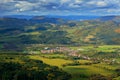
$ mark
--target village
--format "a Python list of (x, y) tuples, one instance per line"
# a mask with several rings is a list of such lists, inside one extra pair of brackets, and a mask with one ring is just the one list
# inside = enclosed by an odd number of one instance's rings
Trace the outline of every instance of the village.
[(85, 50), (81, 48), (77, 50), (74, 50), (70, 48), (66, 47), (52, 47), (54, 48), (47, 47), (43, 47), (45, 48), (41, 50), (41, 53), (44, 54), (51, 54), (55, 53), (59, 54), (63, 54), (67, 53), (67, 55), (66, 56), (80, 58), (85, 60), (89, 60), (97, 62), (104, 62), (108, 64), (109, 64), (113, 63), (111, 64), (115, 63), (120, 64), (120, 62), (117, 61), (117, 63), (115, 59), (110, 60), (106, 58), (99, 59), (101, 58), (98, 57), (94, 58), (84, 55), (80, 54), (80, 51), (84, 51)]
[(42, 54), (46, 54), (59, 53), (69, 53), (66, 55), (71, 56), (82, 57), (80, 56), (82, 55), (78, 54), (79, 50), (73, 50), (69, 48), (65, 47), (58, 47), (52, 48), (46, 47), (42, 50), (41, 51)]
[(99, 62), (104, 62), (109, 64), (112, 63), (120, 63), (120, 62), (116, 62), (116, 60), (115, 59), (111, 60), (105, 58), (105, 59), (96, 58), (92, 58), (88, 56), (80, 54), (81, 49), (83, 52), (83, 49), (82, 48), (77, 50), (74, 50), (67, 47), (58, 47), (52, 48), (46, 47), (40, 51), (42, 52), (40, 53), (45, 54), (50, 54), (57, 53), (62, 54), (67, 53), (67, 56), (79, 58), (86, 60), (90, 60), (98, 62), (101, 61)]
[[(77, 47), (75, 48), (71, 46), (72, 47), (65, 46), (61, 46), (57, 45), (59, 46), (51, 46), (53, 45), (48, 46), (34, 45), (33, 44), (34, 48), (28, 47), (26, 51), (23, 52), (26, 53), (30, 55), (41, 55), (39, 56), (44, 55), (55, 55), (53, 54), (57, 55), (56, 54), (65, 56), (69, 58), (71, 57), (75, 59), (78, 59), (91, 61), (96, 63), (97, 62), (109, 64), (120, 64), (120, 61), (114, 58), (115, 57), (116, 57), (120, 56), (120, 48), (110, 48), (114, 50), (110, 52), (109, 53), (109, 49), (108, 47), (108, 52), (103, 50), (96, 50), (101, 48), (97, 47), (99, 48), (96, 48), (92, 46), (91, 48)], [(102, 56), (102, 54), (107, 54), (104, 56)], [(116, 54), (118, 55), (115, 55)]]

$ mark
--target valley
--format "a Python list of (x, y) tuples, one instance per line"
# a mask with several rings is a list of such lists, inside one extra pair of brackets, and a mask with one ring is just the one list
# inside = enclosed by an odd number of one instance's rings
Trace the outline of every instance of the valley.
[(0, 80), (120, 80), (120, 0), (0, 0)]
[(24, 80), (41, 80), (39, 79), (46, 80), (120, 80), (120, 29), (119, 16), (109, 16), (101, 17), (96, 19), (79, 21), (80, 20), (67, 20), (59, 18), (53, 18), (45, 16), (37, 16), (33, 17), (29, 18), (31, 19), (11, 18), (6, 17), (4, 18), (0, 18), (0, 80), (19, 80), (20, 78)]
[[(70, 74), (71, 76), (70, 80), (97, 80), (101, 79), (110, 80), (119, 80), (119, 74), (120, 57), (119, 49), (120, 51), (120, 46), (118, 45), (106, 45), (98, 46), (97, 48), (93, 46), (69, 46), (65, 47), (70, 49), (68, 50), (80, 50), (78, 51), (77, 51), (76, 55), (67, 55), (71, 53), (69, 52), (58, 52), (50, 53), (52, 52), (47, 53), (43, 53), (40, 51), (40, 47), (42, 51), (43, 50), (47, 48), (51, 48), (54, 49), (55, 45), (54, 46), (48, 45), (40, 46), (42, 45), (32, 45), (34, 46), (29, 46), (30, 51), (25, 51), (28, 53), (23, 52), (19, 53), (0, 53), (1, 61), (8, 62), (12, 62), (10, 61), (17, 63), (23, 64), (26, 63), (22, 60), (24, 59), (26, 60), (27, 59), (40, 61), (44, 61), (42, 62), (51, 66), (56, 66), (60, 69)], [(36, 50), (33, 49), (35, 48)], [(79, 55), (81, 56), (78, 56)], [(22, 58), (23, 56), (23, 59)]]

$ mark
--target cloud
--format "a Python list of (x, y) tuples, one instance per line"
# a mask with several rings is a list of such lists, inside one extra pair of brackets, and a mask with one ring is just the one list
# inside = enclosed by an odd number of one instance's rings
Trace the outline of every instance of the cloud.
[(109, 5), (104, 1), (91, 1), (87, 2), (87, 5), (91, 5), (97, 7), (103, 7)]
[(44, 7), (46, 9), (50, 10), (54, 10), (59, 8), (59, 4), (57, 3), (51, 3), (53, 2), (46, 4), (47, 5), (42, 5), (42, 7)]
[(84, 1), (82, 0), (75, 0), (75, 3), (82, 3)]
[(62, 4), (70, 2), (72, 0), (60, 0), (61, 5)]
[(107, 2), (106, 4), (104, 1), (100, 1), (96, 3), (96, 5), (101, 7), (102, 6), (107, 6)]
[(59, 14), (57, 13), (62, 14), (95, 14), (99, 13), (104, 14), (112, 14), (116, 13), (120, 14), (120, 0), (58, 0), (60, 1), (56, 0), (0, 0), (0, 12), (1, 12), (0, 14), (11, 14), (9, 13), (14, 14), (37, 14), (35, 13), (40, 14), (38, 13), (43, 14)]
[(1, 0), (0, 3), (4, 3), (13, 2), (15, 0)]
[(68, 5), (70, 6), (69, 7), (73, 8), (77, 8), (81, 7), (77, 4), (72, 3)]
[(19, 9), (21, 11), (25, 11), (35, 9), (33, 8), (37, 5), (36, 4), (25, 1), (21, 1), (17, 3), (16, 2), (15, 6), (17, 9), (18, 10)]

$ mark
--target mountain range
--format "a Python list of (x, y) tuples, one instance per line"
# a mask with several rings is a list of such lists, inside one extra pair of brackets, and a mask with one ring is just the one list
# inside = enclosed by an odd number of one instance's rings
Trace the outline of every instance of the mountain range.
[(7, 17), (12, 18), (24, 19), (28, 19), (28, 20), (33, 18), (34, 17), (42, 17), (53, 18), (57, 18), (69, 20), (77, 20), (75, 21), (87, 20), (96, 19), (101, 17), (103, 16), (97, 16), (83, 15), (69, 15), (65, 16), (59, 15), (46, 15), (40, 16), (26, 15), (8, 15), (6, 16), (2, 16), (5, 17), (9, 18)]
[[(69, 16), (66, 17), (64, 16), (26, 16), (22, 15), (24, 16), (5, 16), (0, 18), (0, 49), (14, 49), (19, 50), (19, 45), (30, 44), (56, 44), (73, 45), (98, 44), (100, 45), (105, 44), (112, 44), (112, 45), (116, 44), (120, 44), (120, 16), (94, 16), (90, 17), (86, 16), (87, 17), (83, 16), (81, 18), (76, 16), (71, 17)], [(83, 19), (84, 17), (84, 21)]]

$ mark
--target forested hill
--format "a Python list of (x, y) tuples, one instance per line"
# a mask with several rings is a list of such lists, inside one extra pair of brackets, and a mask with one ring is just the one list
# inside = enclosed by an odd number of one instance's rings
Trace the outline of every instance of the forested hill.
[(28, 20), (28, 19), (9, 18), (0, 18), (0, 48), (3, 49), (9, 48), (9, 47), (11, 45), (15, 45), (11, 47), (10, 48), (12, 49), (17, 48), (16, 45), (21, 44), (21, 45), (24, 44), (63, 44), (68, 45), (68, 44), (72, 45), (91, 44), (120, 44), (120, 16), (107, 16), (99, 18), (92, 20), (78, 21), (68, 20), (57, 18), (53, 18), (42, 16), (37, 16)]

